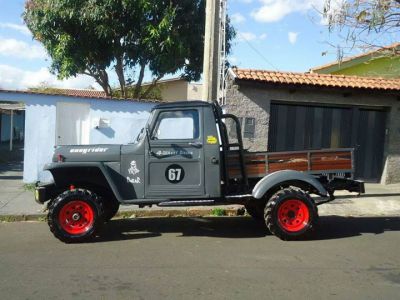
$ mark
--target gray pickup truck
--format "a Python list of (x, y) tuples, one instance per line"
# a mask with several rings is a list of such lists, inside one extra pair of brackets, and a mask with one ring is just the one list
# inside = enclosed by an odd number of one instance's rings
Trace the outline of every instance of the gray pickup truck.
[[(48, 204), (48, 224), (54, 236), (65, 242), (80, 242), (94, 237), (100, 225), (110, 220), (118, 211), (120, 204), (126, 205), (131, 204), (142, 207), (152, 205), (165, 206), (192, 206), (238, 204), (244, 205), (250, 215), (257, 219), (262, 219), (271, 233), (285, 240), (303, 238), (313, 231), (318, 219), (317, 206), (334, 199), (334, 191), (341, 189), (364, 194), (364, 184), (353, 179), (353, 149), (336, 149), (281, 153), (249, 152), (243, 149), (240, 123), (236, 115), (224, 114), (219, 104), (197, 101), (188, 101), (155, 105), (148, 121), (134, 143), (125, 145), (70, 145), (57, 147), (51, 164), (45, 165), (45, 170), (50, 171), (54, 179), (52, 183), (40, 184), (36, 187), (35, 196), (37, 202)], [(228, 132), (228, 120), (235, 131), (235, 141)], [(310, 193), (320, 197), (312, 198)]]

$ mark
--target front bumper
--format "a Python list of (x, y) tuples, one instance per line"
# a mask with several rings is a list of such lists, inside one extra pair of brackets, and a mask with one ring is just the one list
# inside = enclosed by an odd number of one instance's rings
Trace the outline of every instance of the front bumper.
[(43, 184), (36, 186), (35, 191), (35, 201), (40, 204), (42, 204), (51, 199), (55, 197), (56, 193), (56, 185), (53, 183), (49, 183), (47, 184)]

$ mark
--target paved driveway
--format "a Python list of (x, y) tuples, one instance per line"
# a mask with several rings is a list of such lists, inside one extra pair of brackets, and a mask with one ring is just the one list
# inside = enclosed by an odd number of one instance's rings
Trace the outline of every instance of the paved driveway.
[(21, 162), (0, 163), (0, 215), (17, 214), (21, 215), (34, 214), (39, 214), (42, 210), (42, 206), (35, 203), (34, 200), (32, 191), (27, 191), (24, 187), (24, 183), (22, 182), (23, 174), (23, 163)]

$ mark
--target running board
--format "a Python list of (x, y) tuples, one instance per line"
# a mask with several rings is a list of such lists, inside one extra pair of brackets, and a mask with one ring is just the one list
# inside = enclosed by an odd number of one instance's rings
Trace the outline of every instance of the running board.
[(204, 205), (204, 206), (217, 204), (215, 200), (184, 200), (182, 201), (168, 201), (157, 204), (160, 207), (169, 207), (188, 206), (200, 206)]

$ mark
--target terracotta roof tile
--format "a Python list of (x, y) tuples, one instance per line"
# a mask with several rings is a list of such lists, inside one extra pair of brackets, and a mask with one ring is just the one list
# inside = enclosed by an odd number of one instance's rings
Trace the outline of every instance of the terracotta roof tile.
[(94, 90), (89, 90), (71, 89), (57, 89), (55, 92), (55, 93), (64, 95), (80, 97), (100, 98), (110, 98), (104, 91)]
[(237, 69), (232, 69), (233, 72), (238, 80), (253, 81), (257, 82), (279, 84), (312, 86), (323, 87), (344, 88), (391, 91), (398, 92), (400, 91), (400, 79), (387, 79), (379, 77), (362, 77), (356, 76), (336, 75), (312, 73), (304, 73), (284, 72), (261, 70)]

